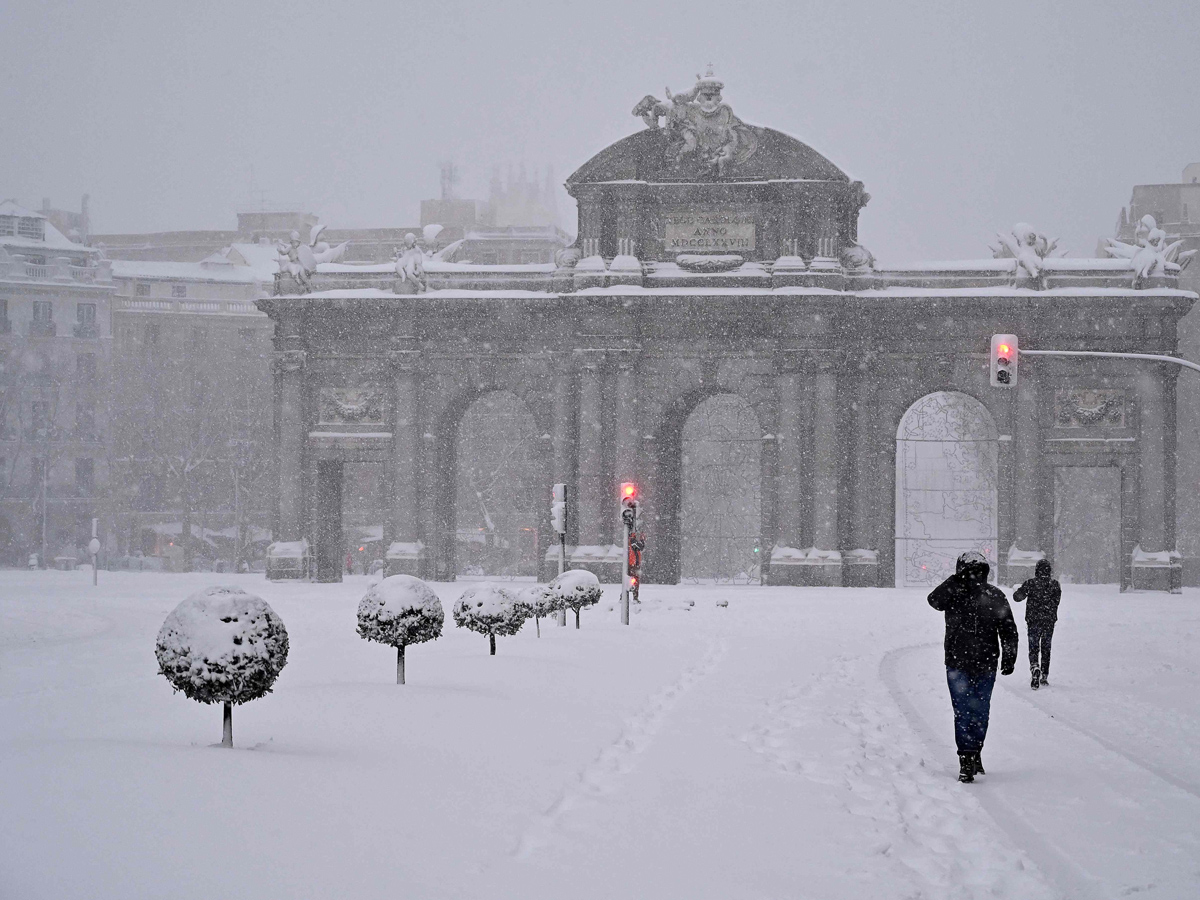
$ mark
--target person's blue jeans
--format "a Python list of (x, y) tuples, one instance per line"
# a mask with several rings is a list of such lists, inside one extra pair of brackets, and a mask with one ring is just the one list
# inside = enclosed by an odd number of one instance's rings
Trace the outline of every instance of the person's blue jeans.
[(990, 702), (996, 676), (996, 671), (980, 672), (971, 672), (947, 667), (947, 679), (954, 712), (955, 734), (958, 753), (977, 753), (981, 751), (986, 736), (990, 712)]

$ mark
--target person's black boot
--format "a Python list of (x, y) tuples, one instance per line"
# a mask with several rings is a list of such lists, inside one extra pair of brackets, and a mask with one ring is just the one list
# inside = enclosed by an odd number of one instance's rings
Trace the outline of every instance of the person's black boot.
[(1043, 683), (1039, 667), (1033, 666), (1031, 669), (1031, 686), (1032, 690), (1038, 690), (1041, 683)]
[(960, 772), (958, 778), (959, 783), (973, 783), (974, 779), (975, 769), (974, 754), (968, 753), (960, 752)]
[(1048, 670), (1041, 673), (1040, 684), (1043, 686), (1048, 686)]
[(981, 753), (977, 752), (973, 754), (973, 758), (974, 774), (985, 775), (987, 774), (982, 764), (981, 757)]

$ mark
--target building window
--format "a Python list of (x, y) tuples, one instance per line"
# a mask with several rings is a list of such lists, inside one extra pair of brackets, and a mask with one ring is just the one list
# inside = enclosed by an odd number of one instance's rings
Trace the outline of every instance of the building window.
[(76, 491), (79, 496), (90, 497), (94, 494), (94, 460), (90, 458), (78, 458), (75, 462), (75, 481)]
[(30, 431), (30, 437), (36, 439), (44, 439), (49, 436), (50, 420), (50, 405), (48, 401), (32, 401), (31, 406)]
[(97, 374), (97, 362), (96, 355), (92, 353), (83, 353), (77, 355), (76, 366), (76, 375), (79, 380), (86, 381), (91, 381), (95, 379)]
[(184, 284), (171, 284), (171, 296), (174, 298), (187, 298), (187, 286)]
[(135, 295), (139, 297), (146, 297), (150, 296), (151, 290), (151, 284), (144, 282), (135, 283)]
[(145, 330), (143, 336), (143, 347), (147, 355), (155, 355), (157, 352), (161, 331), (159, 323), (150, 323), (145, 326)]
[(16, 231), (16, 218), (12, 216), (0, 216), (0, 235), (15, 235)]
[(45, 458), (41, 457), (35, 457), (31, 458), (30, 477), (31, 496), (35, 496), (40, 495), (45, 478), (46, 472)]
[(95, 440), (95, 406), (93, 401), (89, 399), (79, 399), (76, 404), (76, 435), (79, 440), (90, 441)]
[(51, 301), (33, 301), (33, 321), (37, 323), (50, 323), (52, 320), (52, 305)]
[(87, 338), (96, 337), (98, 332), (96, 322), (97, 304), (88, 302), (86, 303), (77, 303), (77, 321), (74, 331), (76, 337)]
[(37, 218), (23, 217), (19, 219), (17, 229), (18, 236), (38, 240), (44, 240), (44, 220)]

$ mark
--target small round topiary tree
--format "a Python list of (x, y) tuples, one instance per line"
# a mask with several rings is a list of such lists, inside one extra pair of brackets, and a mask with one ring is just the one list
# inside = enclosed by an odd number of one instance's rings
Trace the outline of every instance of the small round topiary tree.
[(556, 595), (549, 592), (547, 584), (532, 584), (522, 590), (518, 596), (518, 600), (526, 607), (528, 616), (534, 617), (537, 636), (540, 638), (540, 618), (550, 616), (563, 608)]
[(405, 684), (405, 650), (406, 646), (436, 639), (441, 636), (445, 617), (442, 605), (437, 595), (425, 581), (409, 575), (399, 574), (384, 579), (370, 588), (359, 604), (357, 614), (357, 630), (360, 637), (395, 647), (397, 651), (396, 684)]
[(466, 628), (489, 637), (490, 655), (495, 655), (496, 649), (495, 639), (497, 635), (511, 635), (517, 633), (530, 613), (527, 607), (509, 590), (490, 583), (480, 583), (467, 588), (453, 607), (453, 615), (457, 626)]
[(223, 703), (223, 747), (232, 747), (232, 706), (257, 699), (269, 692), (288, 658), (288, 635), (282, 620), (265, 601), (234, 586), (213, 586), (194, 593), (178, 605), (166, 618), (156, 640), (156, 653), (159, 669), (177, 691), (181, 691), (189, 698), (206, 704)]
[(594, 605), (602, 598), (602, 590), (597, 576), (587, 570), (573, 569), (564, 572), (548, 584), (546, 592), (552, 596), (557, 608), (574, 609), (577, 630), (580, 626), (580, 612), (583, 607)]

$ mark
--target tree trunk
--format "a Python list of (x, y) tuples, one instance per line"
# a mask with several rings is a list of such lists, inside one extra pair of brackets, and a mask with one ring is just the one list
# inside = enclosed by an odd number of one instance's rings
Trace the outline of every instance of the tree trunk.
[(223, 703), (223, 734), (221, 746), (224, 747), (232, 748), (233, 744), (232, 727), (232, 705), (228, 702)]
[(191, 542), (192, 502), (190, 484), (185, 475), (185, 479), (181, 497), (183, 507), (182, 511), (181, 532), (180, 538), (183, 552), (183, 570), (188, 573), (193, 569), (193, 554)]
[(405, 684), (405, 645), (399, 645), (397, 648), (397, 655), (396, 682), (399, 686)]
[(540, 637), (540, 618), (535, 615), (535, 625), (538, 639)]
[(496, 646), (495, 637), (494, 633), (489, 633), (490, 655), (495, 655), (496, 651)]
[(575, 608), (576, 628), (579, 629), (580, 627), (580, 607)]

